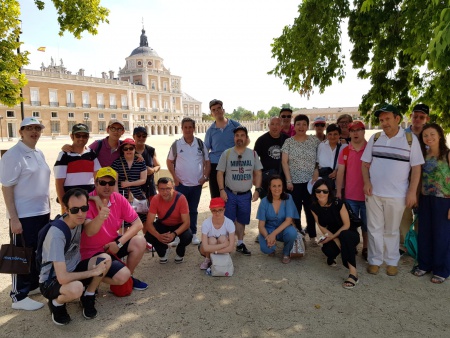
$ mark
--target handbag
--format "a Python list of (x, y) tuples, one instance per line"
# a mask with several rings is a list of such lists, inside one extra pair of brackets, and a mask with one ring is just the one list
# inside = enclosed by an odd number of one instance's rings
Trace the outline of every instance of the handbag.
[(414, 226), (416, 222), (417, 218), (416, 214), (412, 223), (410, 226), (410, 228), (405, 237), (404, 244), (408, 254), (409, 255), (416, 260), (418, 259), (418, 245), (417, 234), (415, 230), (414, 231)]
[(24, 241), (23, 236), (19, 236), (21, 237), (22, 246), (16, 246), (13, 242), (12, 237), (10, 244), (2, 244), (0, 251), (0, 273), (11, 274), (29, 274), (31, 268), (33, 248), (27, 248)]
[(291, 250), (290, 255), (291, 258), (300, 258), (304, 256), (305, 252), (305, 247), (302, 234), (298, 231), (297, 232), (297, 237)]
[(224, 253), (226, 254), (210, 254), (211, 264), (211, 276), (220, 277), (224, 277), (222, 276), (228, 277), (232, 276), (234, 272), (234, 268), (233, 263), (231, 257), (229, 253)]
[[(120, 297), (124, 297), (128, 296), (132, 293), (133, 287), (133, 281), (131, 275), (129, 278), (124, 284), (120, 285), (110, 285), (110, 290), (115, 296)], [(127, 266), (120, 258), (113, 253), (109, 251), (107, 253), (114, 257), (119, 261), (123, 263), (126, 267)]]

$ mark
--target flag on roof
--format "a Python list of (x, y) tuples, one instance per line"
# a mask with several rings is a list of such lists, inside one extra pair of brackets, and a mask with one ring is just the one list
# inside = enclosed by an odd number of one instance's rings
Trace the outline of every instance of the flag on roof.
[(46, 47), (39, 47), (37, 50), (37, 51), (44, 52), (45, 52)]

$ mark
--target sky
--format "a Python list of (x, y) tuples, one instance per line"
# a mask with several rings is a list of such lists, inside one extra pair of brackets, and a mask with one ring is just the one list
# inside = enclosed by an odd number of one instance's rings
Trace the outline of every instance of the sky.
[[(281, 35), (284, 26), (292, 25), (298, 14), (298, 5), (301, 1), (288, 0), (102, 0), (101, 5), (110, 9), (109, 24), (104, 23), (99, 26), (97, 35), (83, 34), (80, 41), (67, 32), (60, 38), (56, 12), (51, 1), (47, 1), (45, 10), (39, 11), (32, 0), (20, 0), (22, 25), (21, 50), (28, 50), (30, 62), (26, 69), (39, 69), (42, 63), (49, 66), (51, 56), (58, 64), (62, 58), (66, 68), (74, 74), (82, 67), (87, 76), (101, 77), (101, 73), (113, 70), (116, 76), (120, 67), (124, 67), (126, 58), (139, 45), (141, 30), (144, 24), (149, 45), (164, 59), (164, 65), (175, 75), (181, 76), (182, 91), (202, 102), (202, 111), (208, 114), (208, 102), (214, 98), (223, 100), (225, 110), (230, 113), (240, 106), (255, 113), (259, 110), (269, 111), (271, 107), (288, 103), (297, 108), (353, 107), (359, 105), (362, 95), (366, 93), (370, 85), (367, 81), (357, 79), (356, 72), (351, 67), (349, 56), (350, 45), (346, 36), (342, 37), (343, 49), (347, 55), (346, 79), (341, 83), (336, 82), (322, 94), (317, 91), (308, 99), (288, 90), (281, 79), (266, 73), (275, 67), (277, 61), (271, 58), (271, 44), (273, 39)], [(47, 48), (45, 53), (36, 50), (42, 46)]]

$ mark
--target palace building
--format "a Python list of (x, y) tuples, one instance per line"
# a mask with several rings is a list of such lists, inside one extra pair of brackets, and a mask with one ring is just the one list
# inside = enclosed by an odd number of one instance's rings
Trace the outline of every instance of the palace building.
[[(153, 48), (149, 47), (147, 37), (143, 28), (139, 45), (125, 60), (125, 68), (120, 68), (116, 77), (113, 71), (103, 72), (101, 78), (85, 76), (83, 68), (75, 74), (65, 68), (62, 58), (58, 65), (52, 58), (49, 66), (42, 64), (40, 70), (23, 69), (29, 82), (23, 89), (24, 117), (35, 116), (46, 126), (42, 134), (48, 136), (68, 135), (73, 125), (82, 122), (87, 124), (93, 134), (104, 134), (110, 119), (118, 119), (124, 122), (128, 133), (136, 126), (145, 126), (150, 134), (169, 134), (181, 132), (180, 122), (183, 117), (190, 117), (198, 122), (202, 122), (202, 103), (182, 91), (181, 76), (173, 75), (165, 66), (162, 59)], [(21, 119), (21, 106), (8, 107), (0, 104), (0, 120), (2, 136), (9, 138), (17, 137)]]

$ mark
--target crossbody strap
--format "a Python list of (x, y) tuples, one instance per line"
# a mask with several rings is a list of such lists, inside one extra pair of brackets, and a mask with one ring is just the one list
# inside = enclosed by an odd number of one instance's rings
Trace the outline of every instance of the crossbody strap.
[(171, 215), (174, 210), (178, 200), (182, 194), (179, 192), (178, 191), (174, 202), (166, 213), (164, 217), (159, 219), (161, 222), (167, 219)]

